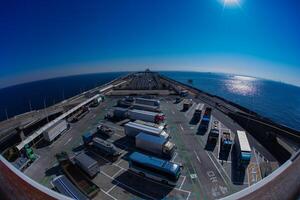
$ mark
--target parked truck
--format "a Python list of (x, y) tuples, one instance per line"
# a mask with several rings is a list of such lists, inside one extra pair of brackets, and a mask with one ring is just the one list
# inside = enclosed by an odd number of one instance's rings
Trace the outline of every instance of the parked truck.
[(160, 113), (151, 112), (149, 111), (139, 110), (133, 109), (128, 111), (128, 118), (132, 120), (140, 120), (150, 122), (156, 123), (160, 123), (164, 121), (165, 119), (165, 118), (164, 114)]
[(63, 172), (80, 191), (89, 198), (91, 199), (95, 197), (101, 189), (89, 179), (79, 168), (79, 167), (71, 162), (67, 154), (68, 153), (63, 152), (62, 153), (55, 155), (58, 160)]
[(238, 161), (238, 166), (242, 167), (246, 167), (249, 163), (251, 159), (251, 148), (245, 131), (243, 131), (237, 130), (237, 134), (235, 138), (235, 147), (237, 155)]
[(125, 134), (130, 137), (134, 137), (141, 132), (152, 135), (165, 138), (165, 139), (169, 139), (170, 138), (169, 134), (165, 132), (166, 131), (159, 129), (161, 128), (152, 127), (145, 125), (132, 122), (129, 122), (125, 124), (124, 129), (125, 130)]
[(47, 142), (51, 142), (65, 131), (67, 130), (69, 126), (67, 122), (65, 121), (67, 120), (62, 120), (58, 122), (58, 123), (44, 131), (43, 133), (43, 137)]
[(171, 158), (173, 155), (175, 151), (175, 144), (167, 140), (166, 138), (160, 137), (155, 136), (140, 132), (135, 138), (135, 144), (137, 148), (150, 152), (158, 156), (166, 158)]
[(198, 103), (194, 113), (193, 117), (196, 122), (199, 122), (201, 118), (203, 110), (204, 110), (204, 104), (203, 103), (199, 103), (199, 105)]
[(140, 104), (148, 105), (153, 106), (158, 106), (159, 108), (160, 104), (160, 101), (156, 99), (139, 98), (138, 98), (135, 98), (135, 103)]
[(211, 118), (211, 114), (212, 110), (210, 107), (207, 107), (205, 110), (205, 111), (202, 118), (201, 122), (199, 126), (199, 131), (204, 133), (208, 130)]
[(134, 109), (149, 111), (154, 112), (160, 112), (160, 110), (159, 106), (155, 106), (143, 104), (134, 103), (131, 108)]
[(99, 124), (97, 127), (97, 132), (107, 137), (110, 137), (115, 133), (113, 129), (103, 124)]
[(193, 105), (193, 103), (192, 99), (186, 99), (184, 100), (182, 106), (183, 104), (182, 110), (186, 111), (187, 110)]
[(97, 137), (95, 137), (92, 139), (92, 143), (89, 144), (90, 147), (92, 147), (92, 149), (106, 156), (113, 157), (111, 158), (116, 158), (121, 155), (121, 150), (118, 148), (113, 144), (112, 143)]
[(213, 124), (208, 136), (208, 141), (210, 142), (214, 142), (216, 143), (218, 141), (220, 129), (219, 126), (219, 121), (215, 120), (213, 123)]
[(140, 124), (152, 127), (158, 128), (162, 130), (165, 130), (167, 127), (168, 126), (164, 123), (156, 124), (156, 123), (141, 121), (143, 120), (136, 120), (133, 122)]
[(79, 153), (81, 154), (76, 155), (74, 159), (75, 163), (87, 174), (88, 174), (91, 178), (96, 176), (100, 171), (100, 168), (97, 161), (93, 159), (89, 156), (84, 153)]
[(221, 137), (220, 146), (220, 150), (223, 152), (229, 152), (231, 149), (231, 147), (233, 143), (231, 136), (231, 132), (229, 130), (227, 131), (223, 131)]
[(86, 132), (86, 133), (82, 135), (82, 139), (84, 143), (84, 144), (88, 144), (88, 143), (92, 142), (92, 140), (95, 134), (93, 132), (89, 131), (90, 132)]

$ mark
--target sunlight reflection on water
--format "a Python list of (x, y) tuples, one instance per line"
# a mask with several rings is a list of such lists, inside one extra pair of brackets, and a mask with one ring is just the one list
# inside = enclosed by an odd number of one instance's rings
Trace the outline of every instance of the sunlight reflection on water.
[(245, 96), (255, 94), (257, 91), (256, 85), (256, 81), (257, 79), (253, 77), (241, 76), (234, 76), (229, 79), (225, 81), (226, 88), (231, 92), (237, 94)]

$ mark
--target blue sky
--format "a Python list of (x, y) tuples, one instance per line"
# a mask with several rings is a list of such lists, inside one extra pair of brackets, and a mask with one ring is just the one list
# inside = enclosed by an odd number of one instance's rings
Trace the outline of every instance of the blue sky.
[(255, 76), (300, 85), (300, 35), (300, 2), (296, 0), (240, 0), (240, 6), (223, 8), (222, 0), (111, 0), (83, 1), (79, 0), (65, 1), (55, 0), (43, 1), (39, 0), (33, 1), (11, 0), (1, 4), (0, 13), (0, 85), (4, 86), (32, 80), (75, 74), (108, 71), (115, 71), (140, 70), (148, 67), (155, 70), (185, 70), (223, 72)]

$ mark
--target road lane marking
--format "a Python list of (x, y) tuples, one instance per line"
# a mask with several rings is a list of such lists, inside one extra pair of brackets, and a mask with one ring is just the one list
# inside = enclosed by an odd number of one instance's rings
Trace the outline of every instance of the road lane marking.
[(100, 189), (103, 193), (115, 200), (119, 200), (118, 199), (114, 197), (102, 189)]
[(176, 158), (178, 154), (176, 151), (172, 159), (171, 158), (172, 163)]
[(64, 145), (66, 145), (72, 140), (72, 136), (71, 138), (69, 138), (67, 142), (64, 143)]
[(113, 189), (119, 185), (120, 184), (117, 184), (115, 185), (108, 190), (107, 193), (110, 193)]
[(120, 170), (115, 173), (112, 177), (114, 178), (122, 171), (123, 171), (122, 167)]

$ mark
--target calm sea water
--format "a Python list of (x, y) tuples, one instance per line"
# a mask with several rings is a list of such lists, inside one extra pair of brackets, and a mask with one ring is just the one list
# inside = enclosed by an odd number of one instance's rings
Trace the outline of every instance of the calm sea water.
[[(252, 110), (279, 123), (295, 129), (300, 130), (300, 87), (298, 87), (282, 83), (260, 79), (249, 77), (224, 74), (188, 72), (162, 72), (162, 74), (184, 83), (188, 83), (189, 78), (194, 81), (191, 85), (209, 93), (217, 95), (239, 104)], [(101, 74), (93, 74), (51, 79), (47, 80), (23, 84), (3, 89), (0, 90), (0, 120), (6, 119), (6, 110), (9, 117), (29, 111), (30, 109), (39, 109), (44, 107), (44, 100), (47, 107), (53, 104), (92, 88), (108, 82), (120, 76), (125, 75), (125, 73), (103, 73)]]
[(193, 86), (211, 94), (219, 96), (236, 103), (256, 112), (265, 117), (267, 117), (278, 123), (295, 129), (300, 130), (300, 87), (272, 81), (250, 77), (225, 74), (188, 72), (163, 72), (162, 74), (181, 82), (188, 83), (189, 78), (193, 80)]

